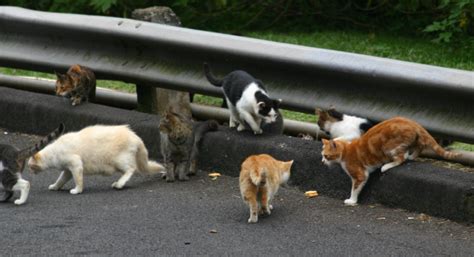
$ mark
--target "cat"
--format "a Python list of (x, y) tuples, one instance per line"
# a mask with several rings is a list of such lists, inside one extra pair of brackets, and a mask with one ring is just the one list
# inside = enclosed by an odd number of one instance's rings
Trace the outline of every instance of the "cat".
[(74, 106), (78, 105), (82, 103), (82, 101), (88, 102), (89, 101), (93, 102), (95, 100), (96, 88), (96, 80), (95, 75), (91, 69), (77, 64), (70, 67), (66, 74), (62, 74), (55, 72), (57, 77), (55, 95), (71, 98), (72, 105)]
[(354, 139), (358, 138), (377, 123), (368, 119), (340, 113), (333, 108), (326, 110), (322, 110), (318, 108), (315, 111), (316, 115), (319, 116), (317, 124), (322, 131), (335, 140), (342, 139), (350, 141)]
[(240, 175), (239, 179), (241, 195), (245, 203), (249, 204), (250, 216), (247, 223), (257, 223), (259, 214), (265, 214), (270, 215), (273, 208), (271, 201), (278, 190), (280, 185), (286, 183), (290, 176), (293, 160), (285, 162), (274, 159), (273, 157), (267, 154), (262, 154), (258, 155), (251, 155), (242, 163)]
[(163, 177), (168, 182), (174, 182), (176, 175), (178, 175), (178, 179), (182, 181), (189, 180), (188, 175), (195, 175), (197, 168), (197, 161), (199, 150), (199, 143), (207, 131), (216, 131), (218, 128), (218, 124), (215, 120), (211, 120), (203, 122), (198, 122), (193, 124), (191, 120), (178, 113), (176, 113), (170, 108), (160, 120), (160, 143), (161, 151), (166, 169), (166, 173)]
[(449, 152), (443, 149), (427, 131), (419, 124), (409, 119), (401, 117), (397, 117), (381, 122), (370, 129), (360, 138), (349, 141), (343, 139), (337, 140), (329, 140), (323, 139), (322, 162), (328, 166), (330, 166), (335, 163), (339, 163), (344, 170), (350, 177), (352, 181), (351, 197), (343, 202), (347, 205), (356, 205), (358, 201), (358, 196), (362, 189), (366, 183), (371, 172), (381, 167), (381, 172), (386, 172), (387, 170), (400, 165), (407, 159), (412, 160), (416, 158), (422, 150), (426, 148), (431, 149), (439, 155), (447, 159), (451, 159), (458, 156), (458, 153)]
[(0, 144), (0, 180), (5, 191), (4, 196), (0, 198), (0, 202), (7, 202), (13, 195), (14, 191), (20, 191), (20, 198), (14, 201), (14, 204), (21, 205), (25, 203), (28, 197), (30, 188), (30, 183), (26, 180), (22, 178), (21, 173), (22, 172), (27, 158), (28, 158), (43, 148), (52, 141), (60, 136), (65, 130), (64, 124), (61, 123), (60, 126), (33, 146), (20, 150), (10, 145), (4, 144)]
[(163, 166), (153, 161), (148, 161), (148, 152), (142, 140), (126, 125), (109, 126), (103, 125), (96, 125), (87, 127), (77, 132), (73, 132), (65, 134), (39, 152), (29, 159), (28, 164), (31, 171), (36, 174), (46, 170), (57, 170), (62, 171), (56, 182), (49, 186), (49, 190), (59, 191), (72, 177), (75, 183), (75, 187), (69, 191), (72, 194), (78, 194), (82, 193), (84, 188), (83, 179), (83, 175), (92, 175), (96, 174), (105, 175), (111, 175), (115, 172), (119, 172), (124, 174), (111, 186), (116, 189), (122, 189), (126, 183), (137, 171), (143, 173), (154, 174), (164, 170)]
[[(377, 124), (377, 122), (364, 118), (343, 114), (337, 111), (333, 108), (326, 110), (316, 109), (316, 114), (319, 118), (317, 123), (321, 130), (327, 134), (331, 138), (335, 140), (342, 139), (350, 141), (357, 138), (361, 137), (361, 135), (367, 132), (371, 128)], [(435, 137), (435, 139), (439, 145), (441, 145), (443, 148), (448, 146), (453, 143), (454, 140)]]
[(245, 71), (237, 70), (230, 73), (222, 79), (217, 79), (211, 72), (208, 64), (204, 62), (204, 72), (207, 79), (211, 84), (218, 87), (222, 87), (225, 98), (230, 111), (229, 127), (233, 128), (238, 125), (237, 130), (241, 131), (245, 129), (245, 124), (249, 125), (255, 134), (261, 134), (263, 131), (261, 127), (262, 121), (266, 123), (271, 123), (275, 122), (278, 115), (278, 110), (282, 99), (275, 100), (269, 97), (266, 89), (261, 81), (254, 78)]

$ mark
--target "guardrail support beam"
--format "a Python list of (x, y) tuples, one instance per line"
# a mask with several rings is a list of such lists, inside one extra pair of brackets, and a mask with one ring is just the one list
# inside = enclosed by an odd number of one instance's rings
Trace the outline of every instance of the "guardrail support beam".
[[(137, 94), (138, 110), (144, 112), (162, 115), (167, 110), (169, 105), (173, 106), (174, 110), (185, 115), (191, 119), (191, 111), (189, 93), (180, 91), (158, 88), (137, 84)], [(174, 26), (181, 26), (181, 22), (175, 13), (168, 7), (155, 6), (143, 9), (137, 9), (132, 12), (132, 18), (138, 20)]]

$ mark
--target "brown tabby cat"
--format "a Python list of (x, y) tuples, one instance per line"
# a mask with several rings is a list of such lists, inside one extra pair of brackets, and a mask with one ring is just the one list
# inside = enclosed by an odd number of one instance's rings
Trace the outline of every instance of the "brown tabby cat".
[(71, 98), (72, 104), (73, 106), (81, 104), (82, 101), (95, 101), (96, 85), (96, 79), (94, 74), (91, 69), (77, 64), (70, 67), (66, 74), (61, 74), (56, 72), (57, 79), (56, 84), (56, 95)]
[(210, 120), (202, 122), (194, 122), (183, 115), (176, 112), (170, 107), (161, 119), (159, 127), (160, 131), (160, 143), (161, 151), (166, 169), (166, 173), (164, 176), (168, 182), (174, 182), (176, 176), (177, 174), (179, 180), (184, 181), (189, 179), (188, 175), (195, 175), (197, 171), (197, 161), (199, 153), (199, 144), (206, 132), (218, 130), (218, 123), (214, 120)]
[(335, 163), (340, 163), (342, 167), (352, 180), (351, 198), (345, 200), (344, 203), (352, 206), (357, 204), (358, 196), (368, 179), (370, 173), (381, 166), (382, 173), (401, 164), (407, 159), (411, 160), (415, 159), (424, 148), (431, 148), (439, 155), (447, 159), (452, 159), (459, 154), (445, 151), (421, 125), (409, 119), (400, 117), (396, 117), (380, 123), (368, 130), (362, 137), (355, 139), (351, 142), (344, 140), (327, 140), (323, 139), (322, 162), (329, 166)]
[(251, 155), (242, 163), (239, 181), (240, 181), (240, 189), (243, 200), (249, 205), (250, 211), (250, 218), (248, 219), (248, 223), (256, 223), (258, 220), (258, 214), (270, 214), (273, 208), (270, 203), (273, 197), (277, 192), (280, 185), (287, 182), (290, 176), (290, 170), (294, 160), (285, 162), (277, 160), (267, 154), (261, 154), (259, 155)]

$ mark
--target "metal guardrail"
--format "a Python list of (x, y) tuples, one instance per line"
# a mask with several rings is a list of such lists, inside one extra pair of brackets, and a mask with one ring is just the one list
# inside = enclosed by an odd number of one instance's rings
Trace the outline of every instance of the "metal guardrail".
[(127, 19), (93, 16), (41, 12), (12, 7), (0, 7), (0, 66), (12, 67), (47, 72), (66, 70), (71, 64), (78, 63), (91, 67), (100, 79), (120, 80), (133, 83), (220, 96), (221, 91), (207, 82), (203, 76), (202, 64), (205, 60), (210, 63), (217, 74), (223, 75), (234, 69), (244, 69), (265, 82), (271, 95), (283, 99), (283, 107), (295, 110), (312, 113), (315, 107), (326, 108), (333, 105), (340, 111), (379, 120), (399, 115), (415, 119), (433, 133), (462, 141), (474, 143), (474, 72), (443, 68), (368, 56), (279, 43), (162, 25)]
[[(55, 81), (47, 79), (6, 75), (0, 73), (0, 86), (8, 87), (23, 90), (46, 94), (55, 94)], [(125, 93), (98, 87), (97, 89), (95, 102), (100, 104), (127, 109), (137, 109), (137, 94)], [(214, 119), (221, 122), (228, 122), (229, 118), (229, 110), (222, 108), (191, 103), (191, 109), (193, 116), (199, 120), (203, 120)], [(322, 138), (327, 138), (327, 136), (324, 132), (320, 131), (316, 123), (303, 122), (286, 119), (284, 121), (284, 131), (286, 134), (297, 135), (301, 133), (319, 137)]]

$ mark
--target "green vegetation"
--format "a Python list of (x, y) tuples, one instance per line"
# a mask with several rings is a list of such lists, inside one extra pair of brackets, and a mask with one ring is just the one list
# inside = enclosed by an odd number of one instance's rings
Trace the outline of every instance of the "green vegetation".
[(464, 143), (456, 142), (449, 146), (453, 147), (451, 148), (462, 150), (474, 152), (474, 144), (466, 144)]
[(4, 4), (24, 7), (32, 9), (59, 12), (106, 15), (121, 17), (130, 17), (134, 9), (159, 5), (171, 7), (181, 19), (186, 27), (217, 31), (226, 31), (239, 32), (243, 30), (274, 29), (282, 31), (312, 31), (320, 24), (333, 28), (343, 28), (347, 30), (386, 31), (399, 35), (404, 34), (429, 37), (437, 42), (452, 43), (473, 35), (474, 5), (473, 0), (438, 0), (434, 1), (420, 0), (369, 0), (347, 1), (315, 0), (261, 0), (257, 1), (239, 0), (123, 0), (3, 0)]
[(366, 33), (358, 31), (332, 30), (317, 30), (319, 31), (309, 33), (293, 32), (285, 33), (268, 31), (244, 32), (243, 35), (256, 38), (280, 42), (349, 52), (376, 56), (420, 63), (452, 68), (468, 70), (474, 70), (474, 40), (465, 42), (464, 46), (458, 46), (440, 45), (436, 43), (421, 39), (393, 35), (386, 33)]

